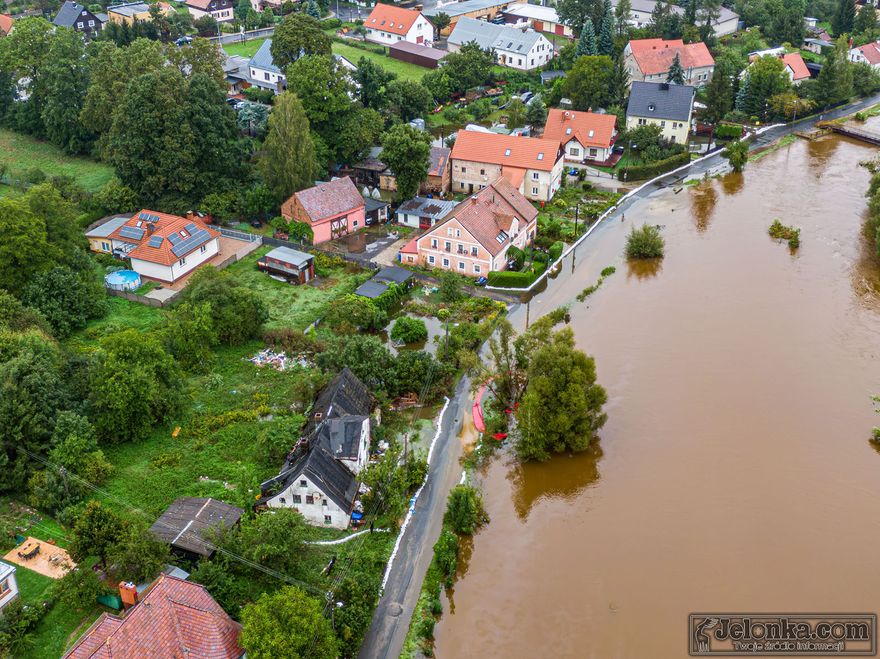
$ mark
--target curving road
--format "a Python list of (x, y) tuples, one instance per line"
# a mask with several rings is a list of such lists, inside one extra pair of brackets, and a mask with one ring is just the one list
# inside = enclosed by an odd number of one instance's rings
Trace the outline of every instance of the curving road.
[[(441, 421), (441, 431), (429, 468), (428, 480), (416, 505), (414, 515), (401, 540), (398, 553), (359, 654), (360, 659), (396, 659), (401, 653), (424, 577), (432, 558), (433, 546), (439, 536), (449, 491), (459, 482), (461, 471), (459, 464), (462, 448), (459, 440), (464, 414), (470, 413), (471, 404), (468, 378), (463, 378), (457, 386), (453, 397)], [(634, 205), (661, 190), (684, 180), (701, 177), (708, 171), (711, 175), (728, 167), (725, 158), (718, 152), (694, 164), (686, 171), (660, 177), (623, 202), (605, 222), (605, 228), (622, 225), (618, 222), (611, 222)], [(818, 121), (839, 118), (880, 103), (880, 93), (861, 101), (792, 123), (771, 127), (752, 141), (751, 150), (763, 148), (784, 136), (813, 128)], [(585, 276), (585, 272), (577, 272), (592, 266), (590, 259), (578, 259), (573, 270), (565, 266), (559, 277), (548, 282), (548, 290), (567, 276)], [(517, 303), (508, 314), (521, 322), (526, 305)], [(577, 249), (583, 254), (589, 247), (589, 239)], [(551, 309), (536, 312), (534, 319)], [(545, 291), (534, 296), (532, 302), (544, 295)]]

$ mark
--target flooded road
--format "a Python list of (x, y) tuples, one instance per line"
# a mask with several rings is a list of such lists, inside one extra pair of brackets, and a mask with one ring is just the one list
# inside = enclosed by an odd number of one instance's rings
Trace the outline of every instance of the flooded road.
[[(579, 250), (576, 273), (555, 279), (531, 304), (531, 318), (568, 302), (579, 346), (596, 358), (599, 380), (608, 389), (608, 420), (593, 454), (557, 457), (545, 464), (518, 465), (508, 456), (495, 458), (481, 482), (491, 523), (475, 536), (449, 607), (435, 630), (437, 657), (511, 657), (670, 658), (687, 656), (687, 615), (692, 612), (880, 612), (880, 572), (875, 568), (880, 539), (880, 456), (869, 443), (870, 429), (880, 421), (873, 411), (870, 394), (880, 393), (880, 316), (874, 264), (860, 234), (869, 173), (857, 163), (877, 154), (873, 148), (837, 138), (813, 142), (799, 141), (749, 164), (745, 172), (674, 193), (666, 190), (626, 211), (626, 220), (599, 228)], [(659, 269), (631, 269), (621, 257), (629, 225), (645, 222), (663, 225), (668, 249)], [(801, 228), (801, 249), (794, 254), (766, 234), (774, 218)], [(583, 304), (573, 299), (609, 264), (618, 270)], [(526, 321), (523, 308), (511, 318), (519, 327)]]

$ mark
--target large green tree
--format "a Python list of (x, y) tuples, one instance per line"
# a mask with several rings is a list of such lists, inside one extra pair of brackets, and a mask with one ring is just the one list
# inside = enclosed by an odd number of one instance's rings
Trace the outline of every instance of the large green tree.
[(102, 563), (106, 563), (108, 555), (116, 544), (122, 539), (126, 529), (126, 523), (110, 509), (104, 506), (99, 501), (93, 500), (87, 503), (83, 511), (79, 514), (73, 527), (71, 543), (68, 549), (73, 559), (79, 562), (93, 556), (99, 557)]
[(280, 25), (276, 28), (272, 38), (271, 52), (273, 60), (276, 66), (283, 70), (301, 57), (310, 55), (327, 56), (331, 55), (331, 42), (329, 37), (323, 32), (319, 23), (316, 19), (304, 13), (293, 13), (284, 17)]
[(22, 291), (22, 298), (24, 302), (41, 313), (50, 324), (54, 335), (59, 338), (66, 338), (74, 330), (84, 327), (89, 320), (102, 317), (106, 311), (105, 293), (99, 279), (91, 268), (84, 272), (79, 272), (67, 266), (57, 266), (50, 270), (36, 274)]
[(838, 0), (838, 8), (832, 20), (832, 29), (836, 38), (852, 32), (856, 16), (856, 12), (855, 3), (851, 0)]
[(594, 26), (591, 19), (587, 16), (580, 30), (580, 34), (575, 53), (577, 57), (590, 56), (594, 56), (598, 54), (598, 46)]
[(420, 184), (427, 179), (430, 156), (430, 136), (422, 131), (405, 124), (398, 124), (386, 133), (383, 139), (382, 161), (395, 173), (399, 197), (404, 200), (414, 197), (418, 192)]
[(402, 121), (407, 122), (415, 118), (424, 116), (434, 108), (434, 100), (430, 91), (421, 83), (410, 80), (394, 80), (387, 85), (387, 98), (390, 110), (399, 117)]
[(316, 171), (315, 150), (310, 131), (310, 124), (299, 98), (292, 92), (285, 92), (277, 98), (273, 112), (269, 115), (268, 132), (264, 145), (260, 168), (264, 180), (278, 199), (284, 199), (296, 192), (314, 184)]
[(207, 305), (210, 310), (211, 321), (217, 342), (228, 345), (238, 345), (261, 336), (264, 324), (269, 316), (266, 303), (258, 292), (247, 287), (235, 278), (210, 266), (205, 266), (194, 273), (181, 296), (181, 301), (196, 305)]
[(250, 659), (275, 659), (282, 656), (291, 659), (335, 659), (337, 655), (337, 641), (329, 620), (323, 616), (320, 601), (308, 595), (301, 588), (288, 586), (271, 593), (263, 594), (256, 602), (247, 606), (242, 612), (242, 630), (239, 640)]
[(550, 334), (548, 341), (534, 351), (529, 363), (527, 388), (517, 415), (519, 435), (516, 444), (517, 455), (522, 459), (547, 460), (552, 454), (568, 451), (586, 450), (607, 418), (601, 410), (607, 398), (606, 392), (596, 381), (596, 370), (594, 360), (576, 347), (572, 330), (566, 327)]
[(834, 48), (829, 51), (824, 64), (817, 78), (813, 91), (814, 99), (819, 106), (828, 106), (848, 100), (853, 95), (853, 66), (848, 60), (848, 43), (846, 37), (840, 37), (835, 42)]
[(49, 51), (49, 56), (41, 75), (45, 93), (41, 114), (46, 136), (51, 142), (68, 153), (77, 154), (84, 153), (90, 149), (94, 134), (91, 127), (80, 122), (79, 117), (89, 85), (89, 65), (82, 36), (70, 30), (59, 29), (54, 34)]
[(614, 67), (613, 61), (607, 56), (578, 57), (572, 69), (564, 80), (561, 87), (563, 95), (571, 99), (576, 110), (596, 109), (604, 107), (613, 101), (611, 84)]
[(682, 85), (685, 83), (685, 72), (680, 60), (679, 52), (676, 52), (667, 75), (666, 82), (673, 84)]
[(387, 70), (375, 61), (362, 56), (358, 61), (356, 70), (352, 75), (353, 80), (358, 84), (358, 95), (364, 107), (382, 110), (387, 106), (387, 93), (389, 84), (396, 78), (396, 74)]
[(791, 87), (791, 81), (785, 71), (785, 66), (780, 58), (773, 56), (764, 56), (754, 61), (747, 70), (746, 78), (741, 84), (741, 89), (746, 89), (741, 97), (737, 96), (737, 109), (752, 115), (763, 118), (768, 116), (769, 98), (786, 91)]

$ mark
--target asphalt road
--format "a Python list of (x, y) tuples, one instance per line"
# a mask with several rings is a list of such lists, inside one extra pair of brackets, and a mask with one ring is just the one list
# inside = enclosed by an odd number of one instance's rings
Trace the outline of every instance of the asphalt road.
[[(433, 547), (440, 533), (448, 492), (459, 482), (461, 471), (459, 461), (462, 451), (459, 435), (464, 415), (471, 412), (469, 379), (462, 378), (441, 421), (441, 432), (433, 453), (427, 482), (416, 505), (413, 517), (403, 536), (383, 595), (380, 599), (359, 654), (360, 659), (390, 659), (399, 657), (421, 589), (422, 582), (433, 555)], [(638, 201), (649, 197), (658, 191), (686, 180), (701, 177), (708, 171), (711, 175), (726, 168), (726, 159), (718, 152), (682, 172), (668, 175), (643, 188), (618, 207), (613, 216), (617, 217)], [(864, 100), (826, 112), (819, 116), (771, 128), (753, 140), (751, 146), (753, 150), (767, 146), (785, 135), (812, 129), (818, 121), (839, 118), (880, 103), (880, 93)], [(572, 275), (568, 267), (563, 267), (563, 274), (548, 283), (550, 288)], [(525, 305), (515, 305), (510, 311), (510, 317), (521, 315)], [(589, 239), (578, 250), (589, 250)], [(606, 226), (615, 226), (612, 222), (605, 221)]]
[(433, 547), (439, 537), (449, 492), (459, 482), (462, 470), (459, 462), (462, 452), (459, 436), (465, 414), (471, 413), (470, 388), (469, 378), (464, 377), (460, 381), (440, 422), (441, 431), (433, 450), (427, 481), (416, 503), (413, 516), (403, 535), (383, 595), (380, 599), (358, 657), (368, 659), (397, 659), (401, 652), (421, 589), (422, 582), (433, 557)]

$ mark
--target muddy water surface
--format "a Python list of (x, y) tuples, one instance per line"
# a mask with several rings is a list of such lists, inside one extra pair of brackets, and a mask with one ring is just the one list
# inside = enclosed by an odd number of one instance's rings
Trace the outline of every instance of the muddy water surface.
[[(525, 657), (658, 658), (687, 656), (687, 614), (696, 611), (880, 612), (880, 457), (867, 440), (877, 420), (869, 396), (880, 391), (880, 314), (868, 252), (860, 238), (869, 173), (856, 164), (875, 153), (864, 145), (833, 138), (814, 143), (798, 142), (749, 165), (745, 174), (654, 196), (628, 211), (625, 222), (602, 227), (579, 252), (575, 275), (558, 278), (531, 303), (531, 317), (572, 301), (572, 324), (580, 346), (596, 357), (600, 382), (609, 390), (608, 420), (594, 454), (558, 457), (545, 464), (522, 466), (502, 455), (486, 470), (483, 485), (491, 524), (476, 536), (449, 610), (437, 627), (437, 657)], [(626, 228), (637, 221), (664, 225), (668, 253), (659, 268), (629, 268), (621, 258)], [(801, 249), (794, 254), (768, 237), (767, 228), (776, 217), (801, 228)], [(584, 304), (572, 300), (579, 291), (594, 282), (603, 266), (614, 264), (618, 271)], [(521, 326), (525, 312), (513, 317)]]

